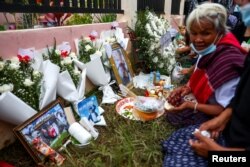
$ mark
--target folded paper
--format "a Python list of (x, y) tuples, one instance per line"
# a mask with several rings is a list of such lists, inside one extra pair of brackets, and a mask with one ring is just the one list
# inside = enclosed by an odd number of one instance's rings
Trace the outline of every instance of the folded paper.
[[(10, 92), (6, 92), (0, 95), (0, 109), (1, 107), (0, 114), (0, 119), (1, 119), (7, 122), (11, 123), (15, 125), (18, 125), (22, 123), (37, 113), (37, 111), (36, 111), (16, 96)], [(14, 102), (14, 106), (13, 104)]]
[(49, 61), (51, 60), (47, 60), (43, 62), (42, 66), (43, 76), (44, 74), (41, 88), (41, 92), (40, 103), (39, 108), (42, 109), (50, 103), (56, 99), (56, 90), (57, 82), (59, 74), (60, 69), (59, 68), (59, 67), (54, 64)]

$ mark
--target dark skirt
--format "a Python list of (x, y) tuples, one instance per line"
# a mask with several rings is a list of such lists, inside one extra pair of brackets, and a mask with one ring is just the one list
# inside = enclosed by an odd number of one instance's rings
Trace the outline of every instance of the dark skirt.
[(167, 121), (171, 124), (175, 126), (185, 127), (191, 125), (195, 125), (200, 124), (212, 118), (202, 112), (200, 112), (194, 113), (193, 110), (183, 110), (185, 111), (170, 113), (169, 111), (166, 115)]
[[(164, 158), (163, 167), (204, 167), (208, 166), (208, 164), (207, 159), (197, 155), (190, 146), (189, 144), (189, 140), (194, 138), (193, 134), (192, 133), (197, 127), (198, 129), (200, 125), (193, 125), (185, 128), (182, 128), (173, 133), (167, 140), (162, 143), (162, 149), (164, 156)], [(218, 139), (217, 143), (221, 145), (225, 146), (225, 141), (224, 139), (221, 135)]]

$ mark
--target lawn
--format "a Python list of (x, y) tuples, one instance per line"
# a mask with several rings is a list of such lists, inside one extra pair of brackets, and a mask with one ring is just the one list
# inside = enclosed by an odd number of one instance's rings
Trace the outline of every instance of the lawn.
[[(143, 167), (141, 166), (150, 167), (158, 167), (162, 165), (163, 156), (161, 150), (161, 142), (167, 138), (173, 131), (174, 127), (167, 123), (164, 115), (152, 121), (145, 122), (129, 120), (124, 118), (116, 113), (115, 109), (115, 105), (106, 104), (101, 106), (105, 111), (104, 116), (108, 126), (96, 126), (100, 134), (98, 138), (87, 146), (82, 148), (79, 148), (73, 145), (68, 145), (66, 150), (60, 153), (67, 158), (62, 166), (65, 167)], [(18, 167), (34, 167), (35, 165), (33, 161), (19, 141), (16, 141), (14, 144), (0, 151), (0, 160), (4, 160)], [(101, 92), (97, 91), (93, 93), (97, 95), (99, 102), (101, 102)], [(46, 164), (46, 166), (53, 166), (53, 164)]]

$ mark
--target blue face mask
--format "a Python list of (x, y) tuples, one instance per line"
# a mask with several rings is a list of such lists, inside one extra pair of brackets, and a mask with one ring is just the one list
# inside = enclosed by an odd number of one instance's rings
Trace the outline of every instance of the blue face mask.
[(239, 12), (240, 10), (240, 9), (239, 5), (235, 5), (234, 12)]
[(215, 51), (216, 49), (216, 45), (213, 43), (209, 46), (206, 48), (202, 50), (196, 50), (195, 45), (194, 47), (193, 43), (191, 43), (190, 46), (194, 52), (201, 56), (207, 55)]
[(248, 4), (240, 8), (240, 11), (242, 15), (242, 21), (244, 22), (245, 26), (248, 26), (246, 27), (250, 26), (250, 4)]

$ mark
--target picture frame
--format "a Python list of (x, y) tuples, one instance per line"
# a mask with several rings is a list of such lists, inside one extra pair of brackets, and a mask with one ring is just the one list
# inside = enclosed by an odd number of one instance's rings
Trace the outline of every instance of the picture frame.
[(14, 133), (28, 152), (35, 162), (38, 164), (44, 163), (46, 157), (36, 150), (32, 143), (36, 139), (38, 139), (52, 148), (52, 149), (57, 150), (67, 141), (70, 136), (68, 131), (69, 125), (64, 109), (62, 100), (58, 98), (44, 109), (40, 111), (36, 114), (24, 122), (13, 129)]
[(119, 43), (115, 43), (111, 45), (112, 49), (112, 52), (111, 57), (109, 60), (116, 79), (118, 85), (121, 84), (125, 85), (126, 87), (131, 88), (133, 87), (132, 80), (134, 76), (134, 74), (131, 63), (126, 52), (121, 46)]
[(98, 108), (98, 102), (96, 96), (92, 95), (94, 96), (91, 96), (82, 100), (79, 103), (78, 101), (77, 107), (79, 114), (81, 118), (86, 117), (88, 121), (90, 121), (93, 125), (101, 121), (101, 117), (100, 112)]

